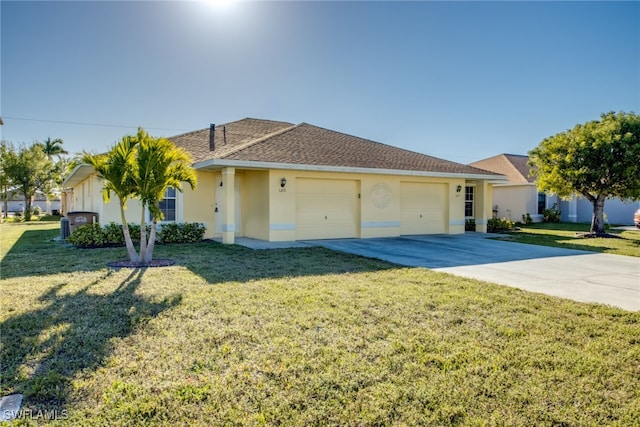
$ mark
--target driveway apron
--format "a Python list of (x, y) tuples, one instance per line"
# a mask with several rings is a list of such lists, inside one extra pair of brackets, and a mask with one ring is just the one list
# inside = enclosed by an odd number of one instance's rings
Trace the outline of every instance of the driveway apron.
[(616, 306), (627, 310), (640, 311), (640, 258), (509, 242), (487, 239), (487, 234), (468, 233), (463, 235), (426, 235), (389, 238), (320, 240), (304, 242), (311, 245), (383, 260), (405, 266), (423, 267), (460, 276), (477, 279), (582, 302), (593, 302)]

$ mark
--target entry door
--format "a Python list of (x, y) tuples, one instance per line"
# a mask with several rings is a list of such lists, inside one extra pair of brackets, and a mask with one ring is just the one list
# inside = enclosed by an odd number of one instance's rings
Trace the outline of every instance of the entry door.
[(306, 179), (296, 179), (296, 240), (339, 238), (352, 238), (359, 237), (360, 211), (359, 182), (352, 180)]
[[(222, 176), (218, 174), (215, 178), (215, 200), (214, 207), (215, 229), (215, 233), (222, 233), (223, 229), (223, 210), (225, 209), (224, 202), (224, 195), (225, 187), (220, 185), (222, 181)], [(236, 175), (234, 178), (234, 188), (235, 210), (234, 214), (235, 230), (235, 235), (241, 235), (241, 194), (240, 190), (241, 186), (241, 176)]]
[(445, 184), (437, 184), (406, 182), (401, 182), (401, 235), (424, 234), (440, 234), (446, 232), (446, 223), (445, 221), (448, 216), (448, 204), (446, 186)]

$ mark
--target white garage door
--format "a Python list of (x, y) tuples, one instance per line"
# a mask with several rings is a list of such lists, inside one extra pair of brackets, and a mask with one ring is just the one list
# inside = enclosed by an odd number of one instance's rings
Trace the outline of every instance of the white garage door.
[(446, 232), (446, 220), (448, 213), (447, 189), (446, 184), (431, 184), (407, 182), (401, 182), (401, 235), (424, 234), (437, 234)]
[(359, 185), (358, 181), (345, 180), (297, 179), (296, 184), (296, 240), (339, 238), (350, 238), (359, 237), (360, 212), (359, 207)]

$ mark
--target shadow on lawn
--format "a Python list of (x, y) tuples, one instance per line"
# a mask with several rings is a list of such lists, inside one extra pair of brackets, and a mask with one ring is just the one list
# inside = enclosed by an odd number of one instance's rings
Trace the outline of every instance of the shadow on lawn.
[(2, 394), (24, 393), (23, 406), (34, 411), (63, 410), (72, 387), (71, 381), (76, 374), (98, 367), (111, 352), (109, 341), (113, 338), (126, 337), (151, 318), (180, 303), (180, 297), (166, 298), (159, 302), (151, 302), (134, 294), (146, 269), (136, 269), (111, 293), (105, 294), (91, 293), (90, 289), (111, 276), (111, 271), (79, 291), (69, 294), (62, 292), (67, 283), (57, 285), (39, 299), (45, 306), (8, 319), (0, 324), (3, 345), (0, 353)]
[[(252, 280), (305, 275), (317, 275), (372, 271), (398, 267), (383, 261), (364, 258), (317, 247), (261, 250), (253, 250), (237, 245), (225, 245), (211, 241), (204, 241), (199, 243), (156, 245), (153, 259), (163, 258), (175, 260), (177, 265), (186, 267), (212, 284), (233, 281), (242, 282)], [(16, 240), (11, 248), (0, 261), (0, 278), (4, 279), (21, 277), (95, 271), (106, 268), (106, 263), (128, 258), (125, 247), (89, 249), (80, 249), (52, 241), (59, 233), (58, 229), (25, 230)]]
[(378, 271), (398, 267), (385, 261), (343, 253), (319, 247), (279, 249), (255, 250), (236, 245), (225, 245), (215, 242), (203, 242), (194, 244), (183, 244), (160, 246), (156, 248), (157, 258), (170, 258), (176, 261), (176, 265), (185, 267), (211, 284), (230, 282), (245, 282), (255, 280), (289, 277)]
[[(66, 244), (52, 240), (59, 235), (59, 229), (41, 229), (42, 223), (34, 223), (5, 224), (4, 233), (12, 231), (7, 227), (26, 227), (0, 261), (0, 279), (18, 277), (84, 271), (96, 271), (105, 267), (106, 262), (126, 257), (126, 250), (122, 248), (109, 248), (97, 250), (80, 250)], [(11, 243), (11, 238), (3, 237), (2, 242), (3, 246)]]

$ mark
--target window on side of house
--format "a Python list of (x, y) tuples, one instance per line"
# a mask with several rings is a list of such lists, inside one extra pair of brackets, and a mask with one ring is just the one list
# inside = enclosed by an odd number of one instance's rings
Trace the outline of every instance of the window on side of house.
[(474, 216), (474, 187), (470, 186), (466, 186), (465, 189), (465, 217), (468, 218), (473, 218)]
[(164, 216), (163, 221), (171, 222), (175, 222), (176, 218), (176, 192), (175, 188), (171, 187), (166, 190), (163, 200), (159, 201), (159, 207), (162, 212)]
[(538, 192), (538, 201), (537, 214), (542, 214), (544, 213), (544, 209), (546, 209), (546, 194), (542, 192)]

